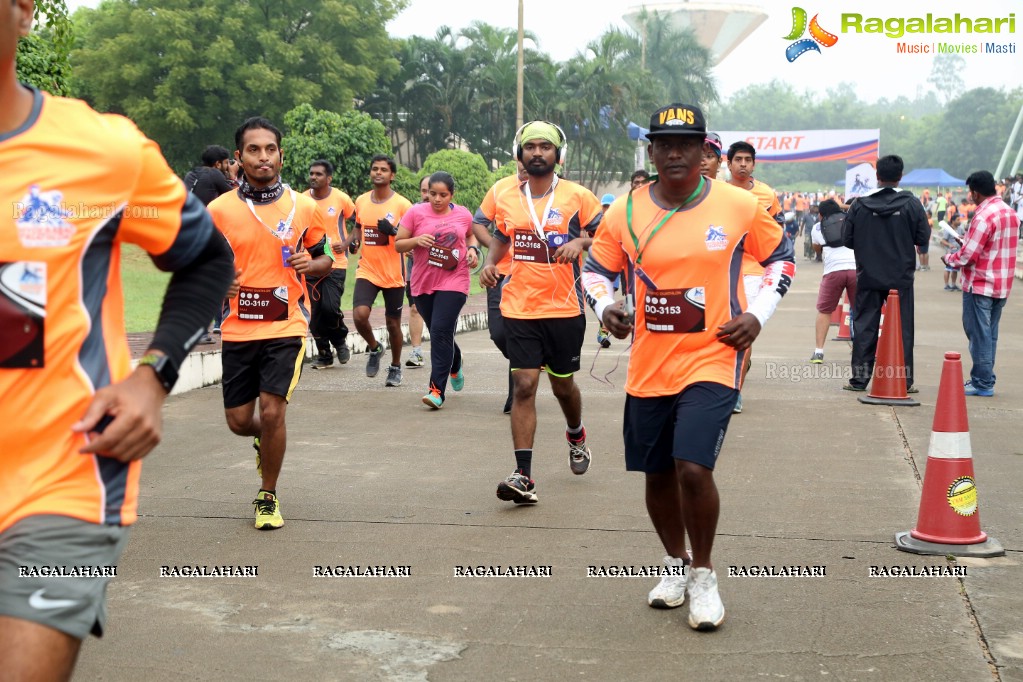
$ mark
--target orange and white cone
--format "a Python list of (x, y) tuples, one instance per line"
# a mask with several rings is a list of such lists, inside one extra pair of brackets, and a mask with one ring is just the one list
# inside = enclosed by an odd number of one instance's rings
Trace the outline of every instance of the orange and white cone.
[(945, 358), (940, 383), (917, 522), (912, 531), (897, 533), (894, 539), (898, 550), (919, 554), (988, 557), (1005, 555), (1005, 551), (999, 542), (981, 531), (977, 491), (974, 473), (960, 354), (955, 352), (947, 352)]
[(852, 341), (851, 330), (851, 308), (847, 292), (843, 302), (839, 307), (842, 311), (839, 328), (838, 335), (831, 340), (836, 341)]
[(919, 401), (909, 398), (907, 392), (907, 375), (908, 369), (905, 364), (901, 324), (900, 304), (898, 290), (889, 290), (885, 308), (888, 319), (888, 325), (880, 331), (872, 380), (868, 395), (858, 397), (859, 402), (872, 405), (911, 406), (920, 406)]

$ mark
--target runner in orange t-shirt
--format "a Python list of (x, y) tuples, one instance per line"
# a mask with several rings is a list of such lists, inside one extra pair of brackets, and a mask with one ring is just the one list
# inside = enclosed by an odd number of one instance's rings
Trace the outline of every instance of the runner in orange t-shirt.
[[(727, 162), (731, 175), (730, 184), (752, 192), (762, 207), (781, 224), (782, 220), (781, 206), (773, 189), (768, 185), (752, 177), (756, 164), (756, 149), (746, 141), (738, 141), (730, 145), (727, 154)], [(748, 254), (744, 258), (742, 264), (743, 281), (746, 292), (747, 305), (752, 304), (761, 288), (764, 269), (753, 257)], [(743, 368), (739, 386), (740, 392), (751, 364), (751, 351), (747, 356), (746, 364)], [(741, 413), (743, 409), (741, 392), (734, 408), (734, 413)]]
[[(701, 630), (714, 630), (725, 617), (710, 557), (719, 513), (719, 497), (712, 475), (735, 404), (744, 356), (788, 288), (794, 272), (793, 249), (777, 224), (749, 193), (701, 176), (701, 154), (707, 149), (705, 119), (698, 107), (675, 103), (656, 111), (650, 122), (648, 154), (658, 171), (657, 181), (617, 200), (609, 209), (591, 247), (583, 275), (589, 302), (607, 327), (618, 339), (634, 334), (626, 387), (624, 434), (627, 469), (646, 473), (646, 509), (668, 555), (663, 559), (670, 571), (648, 595), (648, 605), (658, 608), (680, 607), (689, 592), (689, 626)], [(748, 253), (766, 268), (763, 289), (753, 303), (746, 302), (739, 264)], [(614, 302), (611, 280), (621, 269), (628, 269), (625, 306)], [(690, 561), (685, 548), (687, 531), (692, 545), (691, 571), (682, 571)]]
[(223, 322), (223, 398), (228, 426), (235, 434), (254, 438), (257, 470), (262, 484), (254, 501), (256, 529), (278, 529), (284, 524), (276, 489), (286, 449), (286, 409), (300, 376), (308, 325), (308, 314), (302, 277), (321, 278), (330, 272), (332, 260), (323, 253), (325, 242), (324, 218), (315, 201), (283, 184), (279, 176), (282, 163), (281, 132), (266, 118), (254, 117), (245, 121), (235, 133), (236, 153), (245, 177), (239, 188), (216, 199), (207, 207), (218, 229), (225, 235), (235, 254), (236, 278), (229, 293), (230, 310)]
[(400, 386), (402, 379), (400, 359), (403, 341), (401, 322), (405, 284), (404, 260), (394, 247), (398, 223), (413, 204), (390, 188), (398, 166), (390, 156), (377, 155), (372, 158), (369, 174), (374, 188), (356, 199), (356, 225), (344, 245), (355, 242), (362, 243), (353, 300), (353, 313), (356, 329), (369, 346), (366, 375), (373, 378), (378, 374), (383, 353), (383, 347), (374, 336), (369, 320), (372, 306), (379, 293), (383, 295), (385, 306), (385, 320), (391, 353), (391, 361), (385, 382), (386, 386)]
[(346, 364), (350, 358), (350, 350), (346, 341), (349, 330), (345, 323), (341, 303), (345, 287), (347, 271), (347, 252), (344, 246), (346, 236), (345, 221), (353, 217), (356, 208), (349, 195), (331, 186), (334, 168), (330, 160), (320, 159), (310, 164), (308, 181), (310, 186), (306, 194), (315, 200), (322, 214), (327, 240), (323, 250), (332, 261), (331, 270), (325, 278), (306, 280), (310, 299), (310, 329), (319, 354), (317, 360), (311, 365), (312, 369), (323, 369), (334, 365), (334, 355), (330, 345), (336, 350), (340, 364)]
[[(518, 186), (527, 181), (528, 176), (521, 161), (516, 160), (517, 173), (500, 179), (489, 189), (474, 216), (473, 232), (478, 241), (488, 249), (492, 247), (492, 235), (495, 228), (494, 222), (497, 208), (497, 196), (509, 188)], [(503, 259), (497, 263), (498, 279), (496, 285), (487, 289), (487, 313), (489, 336), (506, 360), (508, 359), (507, 338), (504, 322), (501, 312), (501, 295), (503, 283), (509, 274), (512, 254), (510, 248)], [(510, 414), (513, 400), (513, 380), (510, 366), (508, 376), (508, 391), (503, 410), (504, 414)]]
[[(202, 334), (229, 285), (232, 273), (230, 249), (212, 224), (202, 204), (171, 171), (157, 146), (124, 117), (94, 112), (85, 102), (53, 96), (18, 83), (15, 63), (19, 36), (28, 34), (33, 18), (32, 1), (0, 2), (0, 164), (4, 179), (0, 192), (0, 336), (0, 534), (0, 678), (7, 680), (70, 680), (81, 641), (90, 634), (102, 635), (106, 621), (105, 593), (137, 516), (141, 462), (162, 438), (161, 409), (187, 353)], [(125, 330), (121, 256), (125, 243), (140, 246), (159, 269), (175, 273), (166, 290), (157, 326), (148, 350), (133, 371)]]
[(495, 288), (501, 279), (497, 265), (511, 248), (512, 256), (510, 274), (503, 284), (501, 310), (505, 325), (510, 366), (513, 372), (514, 392), (511, 414), (511, 430), (517, 469), (497, 486), (497, 498), (517, 503), (537, 503), (531, 465), (537, 415), (535, 401), (540, 371), (544, 369), (566, 420), (570, 467), (574, 474), (586, 473), (591, 457), (582, 420), (582, 398), (572, 375), (578, 371), (586, 324), (580, 277), (582, 251), (588, 248), (602, 216), (601, 206), (592, 192), (555, 174), (555, 165), (564, 162), (565, 134), (557, 125), (544, 121), (531, 121), (516, 133), (516, 157), (522, 162), (529, 177), (525, 184), (511, 184), (496, 196), (495, 231), (485, 265), (480, 274), (480, 284)]

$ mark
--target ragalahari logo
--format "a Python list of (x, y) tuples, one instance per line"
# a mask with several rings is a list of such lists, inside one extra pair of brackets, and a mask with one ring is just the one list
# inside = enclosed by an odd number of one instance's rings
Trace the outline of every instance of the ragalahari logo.
[(815, 15), (809, 23), (809, 33), (812, 38), (800, 38), (807, 30), (807, 12), (799, 7), (792, 7), (793, 24), (792, 31), (783, 39), (796, 41), (789, 45), (785, 52), (787, 60), (791, 63), (803, 54), (809, 51), (821, 52), (819, 45), (826, 47), (833, 47), (838, 41), (838, 37), (820, 27), (818, 20), (819, 15)]

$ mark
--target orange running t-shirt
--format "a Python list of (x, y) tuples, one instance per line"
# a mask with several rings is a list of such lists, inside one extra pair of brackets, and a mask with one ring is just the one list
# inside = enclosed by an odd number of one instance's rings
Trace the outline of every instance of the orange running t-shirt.
[(329, 195), (322, 199), (314, 198), (311, 188), (304, 193), (315, 201), (320, 209), (327, 239), (324, 251), (332, 260), (332, 269), (347, 269), (347, 259), (346, 254), (334, 254), (330, 247), (343, 241), (346, 236), (343, 231), (344, 221), (352, 217), (355, 211), (355, 205), (349, 195), (331, 186)]
[[(643, 277), (635, 277), (635, 333), (625, 389), (630, 396), (645, 397), (676, 395), (692, 383), (706, 381), (737, 388), (742, 365), (742, 354), (716, 339), (717, 328), (743, 312), (747, 307), (741, 272), (741, 261), (746, 254), (760, 262), (768, 260), (782, 241), (783, 231), (750, 193), (719, 180), (709, 180), (699, 200), (674, 214), (650, 240), (651, 232), (670, 210), (654, 203), (650, 184), (633, 191), (633, 229), (641, 247)], [(627, 197), (621, 197), (609, 207), (590, 250), (590, 258), (610, 276), (629, 267), (636, 261), (637, 249), (627, 226)], [(657, 289), (650, 288), (642, 279), (652, 282)]]
[[(495, 219), (495, 238), (510, 244), (512, 256), (510, 275), (502, 290), (501, 312), (504, 317), (530, 319), (575, 317), (584, 314), (584, 297), (580, 280), (581, 258), (571, 263), (559, 264), (549, 260), (556, 250), (546, 244), (546, 235), (552, 233), (566, 234), (570, 238), (593, 235), (601, 220), (602, 206), (592, 192), (571, 181), (559, 179), (554, 189), (554, 199), (550, 202), (550, 194), (533, 199), (529, 198), (528, 182), (520, 186), (510, 186), (498, 195)], [(530, 201), (535, 208), (536, 215), (543, 225), (544, 239), (538, 235), (529, 206)]]
[(377, 227), (378, 220), (385, 218), (393, 225), (397, 227), (406, 211), (410, 209), (412, 205), (407, 199), (395, 192), (386, 201), (378, 203), (373, 200), (373, 193), (370, 191), (360, 196), (355, 202), (355, 216), (357, 223), (362, 229), (362, 244), (356, 277), (366, 279), (381, 289), (392, 288), (405, 288), (404, 257), (395, 250), (395, 237), (378, 232)]
[[(523, 184), (515, 174), (498, 179), (487, 192), (474, 217), (474, 222), (483, 225), (492, 231), (497, 208), (497, 196), (505, 190)], [(512, 253), (510, 249), (496, 265), (499, 275), (506, 275), (510, 273)]]
[[(762, 207), (766, 209), (770, 216), (776, 216), (781, 210), (781, 206), (773, 189), (767, 184), (753, 178), (753, 186), (749, 191), (756, 197)], [(747, 256), (744, 260), (742, 269), (743, 275), (760, 276), (764, 276), (764, 269), (754, 258)]]
[(123, 243), (133, 243), (145, 249), (164, 270), (178, 270), (192, 262), (211, 237), (213, 227), (200, 201), (189, 194), (165, 162), (157, 146), (124, 117), (97, 113), (83, 102), (33, 91), (34, 103), (29, 119), (15, 131), (0, 136), (0, 165), (4, 180), (0, 189), (0, 281), (0, 413), (5, 421), (0, 431), (0, 533), (27, 516), (45, 514), (66, 516), (97, 524), (128, 525), (135, 521), (141, 460), (125, 464), (106, 456), (78, 454), (87, 439), (70, 428), (83, 416), (97, 389), (125, 380), (132, 371), (125, 327), (120, 260)]
[[(267, 204), (252, 204), (252, 210), (237, 190), (220, 196), (207, 206), (216, 226), (224, 235), (234, 252), (236, 269), (242, 270), (239, 280), (241, 288), (238, 295), (229, 299), (230, 311), (222, 323), (222, 339), (231, 342), (307, 336), (309, 314), (305, 299), (306, 288), (292, 267), (285, 264), (282, 249), (287, 248), (290, 254), (313, 247), (325, 237), (323, 216), (315, 201), (286, 187), (283, 194), (277, 201)], [(286, 222), (294, 209), (290, 227)]]

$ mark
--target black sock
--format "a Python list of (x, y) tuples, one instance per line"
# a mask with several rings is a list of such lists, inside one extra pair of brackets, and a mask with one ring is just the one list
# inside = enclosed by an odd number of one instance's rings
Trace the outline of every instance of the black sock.
[(514, 452), (516, 460), (516, 466), (518, 471), (528, 478), (531, 478), (531, 469), (532, 449), (516, 449)]

